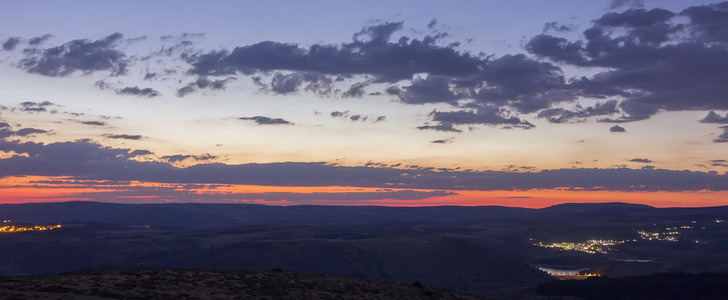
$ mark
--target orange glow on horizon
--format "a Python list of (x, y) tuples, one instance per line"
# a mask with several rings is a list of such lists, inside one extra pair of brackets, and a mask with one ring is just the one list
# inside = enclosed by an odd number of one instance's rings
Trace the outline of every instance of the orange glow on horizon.
[[(421, 199), (389, 199), (386, 193), (408, 190), (423, 192), (444, 191), (440, 190), (404, 189), (339, 186), (277, 186), (200, 184), (194, 188), (188, 184), (141, 182), (85, 181), (61, 177), (24, 176), (0, 178), (0, 204), (17, 203), (77, 201), (105, 201), (124, 203), (206, 202), (227, 203), (248, 203), (285, 206), (306, 204), (315, 205), (351, 205), (412, 206), (440, 206), (444, 205), (467, 206), (488, 206), (492, 205), (531, 208), (541, 208), (564, 203), (593, 203), (620, 202), (649, 205), (656, 207), (704, 207), (728, 205), (728, 191), (694, 191), (674, 192), (668, 191), (646, 192), (562, 190), (555, 189), (547, 190), (539, 189), (520, 191), (501, 190), (491, 191), (459, 190), (444, 190), (457, 195), (437, 196)], [(252, 196), (245, 198), (244, 194), (263, 195), (270, 193), (310, 194), (315, 193), (335, 194), (340, 193), (378, 193), (382, 192), (382, 199), (360, 200), (335, 199), (335, 195), (329, 199), (297, 201), (293, 199), (256, 199)], [(113, 194), (128, 191), (136, 188), (148, 188), (154, 191), (161, 190), (160, 194)], [(175, 198), (175, 192), (185, 193), (188, 199)], [(98, 195), (104, 196), (106, 192), (110, 197), (100, 200)], [(214, 200), (218, 194), (220, 199)]]

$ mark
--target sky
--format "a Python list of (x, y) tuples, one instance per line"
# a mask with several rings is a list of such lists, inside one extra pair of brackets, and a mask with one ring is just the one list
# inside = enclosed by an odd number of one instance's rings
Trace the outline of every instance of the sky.
[(728, 59), (728, 2), (663, 0), (519, 1), (87, 1), (29, 1), (0, 3), (0, 203), (95, 201), (127, 203), (193, 202), (222, 203), (425, 206), (430, 205), (497, 205), (537, 208), (568, 202), (630, 202), (667, 208), (728, 205)]

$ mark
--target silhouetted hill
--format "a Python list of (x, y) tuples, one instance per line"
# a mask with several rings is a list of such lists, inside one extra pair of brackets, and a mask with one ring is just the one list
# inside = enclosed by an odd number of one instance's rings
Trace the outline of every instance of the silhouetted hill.
[(141, 270), (126, 270), (128, 271), (89, 273), (70, 273), (52, 276), (1, 278), (0, 283), (0, 298), (7, 299), (200, 299), (479, 299), (475, 296), (444, 290), (435, 289), (417, 284), (409, 284), (378, 280), (307, 273), (272, 271), (216, 271), (194, 270), (165, 270), (161, 271)]
[(525, 217), (536, 211), (531, 209), (492, 206), (484, 207), (460, 207), (452, 206), (430, 207), (339, 206), (290, 206), (286, 207), (245, 204), (201, 204), (193, 203), (171, 204), (123, 204), (92, 202), (62, 202), (56, 203), (9, 204), (0, 205), (0, 218), (11, 219), (17, 223), (57, 223), (80, 222), (99, 222), (132, 225), (144, 225), (168, 227), (203, 228), (214, 228), (244, 225), (276, 224), (285, 225), (309, 225), (313, 226), (369, 224), (400, 222), (417, 222), (452, 223), (475, 222), (485, 219), (509, 219)]
[(595, 213), (604, 214), (632, 214), (637, 213), (652, 212), (656, 210), (656, 208), (646, 205), (614, 202), (612, 203), (567, 203), (555, 205), (541, 209), (542, 212), (569, 214), (591, 214)]

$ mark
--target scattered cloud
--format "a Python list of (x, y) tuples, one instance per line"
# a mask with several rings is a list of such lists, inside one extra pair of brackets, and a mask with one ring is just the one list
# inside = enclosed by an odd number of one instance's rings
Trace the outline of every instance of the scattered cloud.
[(96, 126), (105, 126), (108, 125), (104, 122), (100, 121), (80, 121), (78, 122), (85, 125)]
[(578, 104), (573, 110), (569, 110), (561, 108), (554, 108), (541, 110), (536, 116), (540, 118), (545, 118), (552, 123), (568, 123), (583, 122), (587, 117), (610, 115), (617, 113), (617, 100), (610, 100), (605, 102), (601, 102), (589, 107), (585, 108)]
[(618, 9), (626, 6), (627, 7), (643, 7), (644, 5), (644, 0), (611, 0), (610, 6), (610, 9)]
[(17, 137), (23, 137), (32, 135), (37, 134), (48, 133), (48, 131), (40, 129), (32, 128), (21, 128), (16, 131), (10, 130), (11, 126), (5, 122), (0, 122), (0, 139), (16, 136)]
[(347, 120), (354, 122), (365, 122), (369, 121), (375, 123), (386, 121), (386, 116), (372, 116), (372, 117), (359, 114), (352, 114), (348, 111), (331, 111), (330, 116), (334, 118), (339, 118)]
[(705, 123), (713, 123), (724, 124), (728, 124), (728, 112), (725, 117), (721, 117), (720, 115), (713, 111), (710, 111), (706, 116), (705, 118), (700, 121), (700, 122)]
[(140, 88), (135, 86), (133, 87), (126, 87), (116, 90), (116, 94), (123, 95), (129, 95), (140, 96), (149, 98), (156, 97), (161, 95), (159, 92), (154, 89), (150, 88)]
[(9, 37), (2, 45), (2, 49), (6, 51), (10, 51), (14, 50), (21, 41), (22, 40), (18, 37)]
[[(536, 126), (527, 121), (511, 115), (511, 112), (505, 109), (494, 106), (486, 106), (473, 110), (465, 110), (441, 112), (442, 111), (434, 111), (430, 113), (433, 122), (437, 122), (441, 125), (445, 125), (445, 128), (452, 126), (450, 125), (469, 124), (498, 125), (504, 125), (526, 129), (530, 129)], [(435, 128), (427, 128), (431, 129)]]
[(138, 140), (142, 139), (142, 136), (141, 135), (137, 135), (119, 134), (104, 134), (103, 136), (107, 138), (116, 139), (136, 140)]
[(716, 160), (710, 160), (711, 166), (720, 167), (727, 167), (728, 169), (728, 162), (727, 160), (720, 159)]
[(146, 155), (153, 155), (154, 153), (148, 150), (136, 150), (129, 152), (129, 157), (143, 156)]
[(610, 133), (611, 132), (626, 132), (626, 129), (624, 127), (617, 125), (615, 125), (609, 128)]
[(48, 111), (48, 107), (57, 106), (57, 105), (50, 101), (38, 102), (27, 101), (25, 102), (20, 103), (19, 110), (26, 112), (33, 112), (35, 113), (40, 112), (44, 112)]
[(74, 40), (53, 48), (38, 49), (32, 48), (25, 52), (27, 56), (21, 60), (19, 65), (28, 72), (47, 76), (60, 77), (67, 76), (77, 71), (84, 73), (92, 73), (98, 71), (107, 71), (114, 75), (121, 75), (126, 73), (129, 62), (125, 54), (120, 50), (116, 49), (117, 44), (122, 39), (123, 35), (119, 33), (115, 33), (102, 39), (94, 41), (84, 40)]
[(450, 132), (462, 132), (462, 130), (455, 128), (452, 123), (444, 122), (440, 122), (437, 124), (431, 125), (427, 123), (425, 125), (417, 127), (417, 129), (422, 130), (432, 130)]
[(47, 133), (48, 131), (40, 129), (32, 128), (24, 128), (17, 130), (15, 133), (16, 136), (26, 136), (34, 134), (43, 133)]
[(51, 34), (45, 34), (45, 35), (34, 37), (29, 39), (28, 44), (32, 46), (36, 46), (41, 44), (53, 37)]
[(250, 120), (255, 121), (256, 124), (261, 125), (292, 125), (294, 124), (290, 122), (280, 118), (271, 118), (263, 116), (256, 116), (252, 117), (241, 117), (238, 119), (243, 120)]
[(447, 144), (452, 143), (454, 142), (454, 138), (452, 137), (444, 139), (436, 140), (431, 141), (431, 143), (440, 144)]
[(427, 24), (428, 29), (432, 29), (436, 27), (437, 25), (437, 19), (433, 18), (428, 24), (428, 26)]
[(714, 142), (719, 143), (723, 143), (728, 142), (728, 126), (722, 126), (719, 128), (723, 129), (723, 133), (721, 133), (715, 140), (714, 138)]
[(217, 156), (209, 154), (205, 154), (201, 155), (172, 155), (159, 157), (162, 159), (170, 163), (177, 163), (190, 159), (197, 161), (206, 161), (213, 160), (217, 158)]
[(194, 92), (200, 89), (219, 90), (224, 90), (229, 83), (234, 81), (237, 79), (234, 77), (227, 77), (223, 79), (211, 80), (206, 77), (199, 77), (198, 79), (181, 88), (177, 90), (177, 97), (183, 97)]
[(570, 32), (574, 30), (575, 30), (575, 25), (566, 24), (562, 24), (558, 22), (552, 21), (553, 22), (548, 22), (544, 25), (543, 32), (544, 33), (553, 32), (551, 31), (560, 32)]
[(634, 158), (629, 160), (630, 162), (645, 163), (652, 163), (655, 161), (649, 160), (651, 159), (641, 158)]

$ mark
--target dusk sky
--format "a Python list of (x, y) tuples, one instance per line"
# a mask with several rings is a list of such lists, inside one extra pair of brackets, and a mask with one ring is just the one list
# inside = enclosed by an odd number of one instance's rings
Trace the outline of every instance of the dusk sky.
[(318, 204), (347, 205), (491, 205), (542, 207), (565, 202), (631, 202), (661, 207), (728, 205), (728, 2), (692, 0), (637, 1), (633, 0), (513, 1), (7, 1), (0, 6), (0, 203), (88, 200), (127, 203), (190, 202), (252, 203), (279, 205)]

